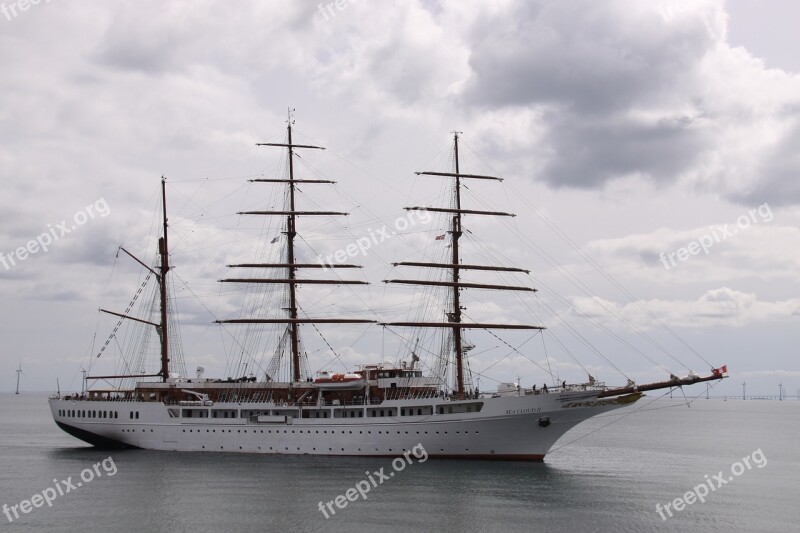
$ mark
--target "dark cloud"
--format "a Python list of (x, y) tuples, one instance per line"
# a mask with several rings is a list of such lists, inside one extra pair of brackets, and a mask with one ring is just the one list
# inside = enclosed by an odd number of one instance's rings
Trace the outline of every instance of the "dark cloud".
[[(724, 33), (719, 10), (711, 3), (665, 17), (653, 4), (578, 1), (570, 2), (520, 2), (477, 21), (471, 32), (471, 73), (460, 100), (479, 114), (502, 109), (536, 113), (527, 136), (547, 145), (532, 148), (541, 164), (535, 165), (537, 178), (555, 187), (601, 189), (614, 180), (635, 175), (665, 187), (704, 168), (698, 179), (735, 202), (749, 203), (762, 198), (785, 204), (800, 202), (797, 172), (799, 165), (796, 128), (766, 152), (738, 153), (727, 146), (728, 136), (736, 140), (761, 121), (792, 120), (791, 104), (784, 108), (785, 115), (773, 117), (772, 104), (765, 105), (758, 94), (774, 89), (768, 85), (789, 81), (762, 75), (763, 70), (748, 55), (718, 54)], [(492, 139), (484, 142), (506, 159), (532, 158), (531, 149), (510, 148)], [(743, 176), (740, 169), (760, 167), (760, 174)], [(740, 160), (749, 156), (762, 164)], [(742, 194), (742, 180), (750, 184)]]

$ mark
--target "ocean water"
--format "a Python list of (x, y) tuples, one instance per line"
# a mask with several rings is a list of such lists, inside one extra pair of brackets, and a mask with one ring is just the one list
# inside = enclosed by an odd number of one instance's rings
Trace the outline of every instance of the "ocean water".
[[(0, 394), (0, 505), (12, 506), (50, 489), (52, 507), (45, 502), (12, 522), (0, 514), (1, 531), (106, 532), (271, 532), (340, 531), (344, 532), (601, 531), (786, 532), (800, 529), (800, 401), (695, 400), (689, 409), (683, 400), (643, 400), (633, 408), (587, 421), (566, 434), (541, 464), (417, 459), (396, 472), (390, 459), (334, 458), (95, 450), (61, 432), (50, 419), (45, 394)], [(704, 498), (662, 517), (656, 510), (698, 486), (711, 483), (716, 488)], [(327, 518), (318, 507), (361, 483), (366, 499), (356, 492), (357, 499)], [(382, 469), (395, 475), (373, 487), (367, 474)], [(68, 478), (75, 487), (61, 495), (55, 489), (57, 483), (64, 493)], [(712, 478), (723, 472), (724, 486)]]

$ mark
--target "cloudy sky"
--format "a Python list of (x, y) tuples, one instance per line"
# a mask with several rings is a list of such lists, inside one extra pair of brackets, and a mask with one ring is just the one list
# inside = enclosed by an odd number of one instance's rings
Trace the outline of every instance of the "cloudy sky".
[[(732, 378), (716, 387), (713, 394), (739, 394), (744, 380), (750, 393), (777, 394), (779, 382), (793, 396), (800, 387), (800, 179), (800, 63), (796, 28), (800, 7), (790, 0), (353, 1), (336, 4), (289, 1), (260, 2), (54, 0), (24, 7), (6, 0), (0, 13), (0, 177), (0, 333), (0, 390), (11, 390), (21, 360), (27, 390), (76, 389), (81, 365), (99, 368), (125, 341), (120, 334), (98, 360), (96, 356), (117, 322), (97, 314), (101, 305), (123, 311), (143, 280), (134, 263), (116, 255), (120, 245), (151, 262), (161, 175), (167, 175), (178, 308), (187, 369), (202, 364), (212, 376), (230, 372), (229, 355), (237, 351), (236, 331), (210, 324), (216, 319), (242, 317), (243, 291), (218, 284), (230, 260), (270, 257), (271, 249), (250, 239), (278, 234), (280, 228), (235, 215), (237, 211), (273, 207), (278, 197), (271, 186), (247, 183), (247, 177), (282, 177), (282, 154), (253, 146), (257, 142), (283, 142), (287, 107), (295, 108), (297, 141), (323, 144), (326, 152), (301, 154), (300, 173), (337, 180), (336, 188), (303, 190), (308, 206), (350, 211), (345, 222), (305, 221), (305, 260), (332, 253), (383, 225), (393, 227), (406, 206), (443, 202), (444, 182), (415, 176), (417, 170), (450, 171), (451, 130), (463, 131), (463, 170), (503, 176), (503, 184), (471, 183), (464, 200), (474, 208), (516, 212), (512, 222), (468, 218), (470, 261), (521, 265), (532, 271), (524, 282), (541, 290), (528, 300), (483, 292), (467, 300), (467, 312), (480, 319), (543, 323), (550, 329), (540, 336), (477, 336), (472, 368), (490, 379), (545, 382), (544, 366), (571, 382), (585, 381), (587, 371), (616, 384), (628, 376), (642, 382), (728, 364)], [(368, 289), (323, 294), (308, 289), (309, 311), (358, 313), (381, 320), (410, 318), (421, 300), (408, 289), (385, 287), (382, 279), (416, 276), (390, 267), (390, 262), (444, 256), (446, 219), (415, 223), (352, 261), (365, 265), (353, 278), (372, 282)], [(404, 354), (407, 332), (360, 327), (303, 332), (313, 367), (377, 362)]]

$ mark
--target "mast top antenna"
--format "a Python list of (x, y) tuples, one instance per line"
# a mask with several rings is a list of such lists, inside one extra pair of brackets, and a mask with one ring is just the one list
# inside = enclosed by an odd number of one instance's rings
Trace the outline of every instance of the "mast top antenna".
[(287, 108), (287, 124), (291, 125), (294, 124), (294, 116), (295, 108)]

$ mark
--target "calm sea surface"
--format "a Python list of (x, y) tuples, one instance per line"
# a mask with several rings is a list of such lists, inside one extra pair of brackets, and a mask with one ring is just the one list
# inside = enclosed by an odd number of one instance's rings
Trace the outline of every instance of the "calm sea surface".
[[(388, 459), (330, 458), (94, 450), (60, 431), (50, 419), (45, 394), (0, 394), (0, 505), (16, 505), (70, 477), (76, 485), (85, 469), (111, 456), (112, 460), (92, 474), (93, 480), (11, 522), (0, 514), (0, 531), (102, 532), (161, 531), (194, 533), (224, 531), (460, 532), (465, 531), (620, 531), (783, 532), (800, 530), (800, 401), (695, 400), (690, 409), (678, 400), (640, 401), (635, 413), (594, 418), (569, 432), (556, 446), (567, 445), (548, 455), (543, 464), (505, 463), (431, 460), (411, 465), (361, 498), (326, 519), (317, 507), (320, 501), (328, 502), (366, 478), (365, 471), (393, 470)], [(732, 480), (663, 522), (655, 504), (665, 505), (720, 472)], [(730, 467), (760, 449), (767, 463), (760, 469), (752, 458), (750, 468), (733, 477)]]

